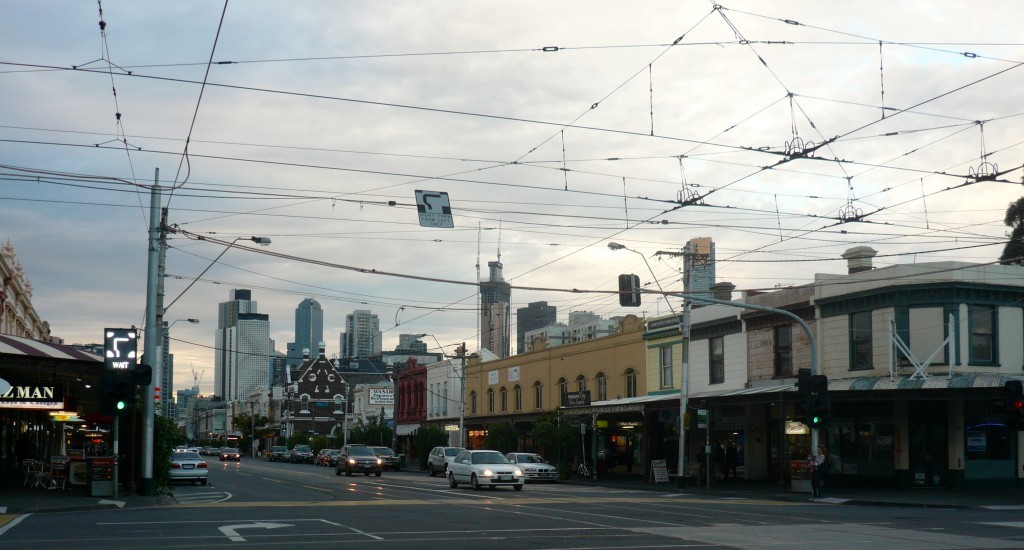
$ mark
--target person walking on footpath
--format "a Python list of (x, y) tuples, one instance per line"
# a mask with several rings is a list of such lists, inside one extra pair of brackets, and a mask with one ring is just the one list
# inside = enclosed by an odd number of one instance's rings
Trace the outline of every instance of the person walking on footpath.
[(809, 457), (811, 471), (812, 501), (823, 498), (822, 489), (830, 467), (828, 451), (822, 444), (817, 447), (817, 454), (813, 456)]

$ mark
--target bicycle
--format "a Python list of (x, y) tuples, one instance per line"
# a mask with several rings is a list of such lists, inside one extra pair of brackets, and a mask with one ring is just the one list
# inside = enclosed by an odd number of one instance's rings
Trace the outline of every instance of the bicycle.
[(577, 470), (577, 476), (581, 479), (590, 479), (592, 474), (590, 470), (583, 461), (581, 462)]

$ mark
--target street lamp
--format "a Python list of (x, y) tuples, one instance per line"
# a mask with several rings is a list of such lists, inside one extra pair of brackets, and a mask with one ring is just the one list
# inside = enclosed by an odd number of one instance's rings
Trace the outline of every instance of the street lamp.
[(189, 318), (185, 319), (178, 319), (168, 324), (164, 320), (162, 344), (162, 353), (158, 353), (159, 359), (159, 363), (153, 366), (155, 371), (154, 377), (160, 387), (162, 392), (168, 392), (165, 398), (164, 394), (160, 396), (161, 403), (160, 405), (163, 410), (162, 415), (169, 416), (170, 409), (169, 404), (171, 399), (173, 399), (173, 373), (168, 370), (168, 361), (170, 341), (169, 336), (170, 329), (179, 321), (186, 321), (191, 324), (198, 324), (200, 319)]
[[(679, 325), (680, 335), (684, 345), (682, 362), (680, 387), (679, 436), (677, 474), (677, 482), (679, 487), (683, 487), (685, 478), (684, 474), (686, 457), (685, 430), (685, 417), (688, 406), (688, 388), (689, 368), (688, 363), (690, 342), (689, 337), (690, 311), (690, 300), (685, 296), (683, 297), (684, 311), (681, 320), (676, 314), (671, 302), (666, 298), (666, 302), (673, 316), (677, 318)], [(660, 291), (664, 294), (663, 288), (645, 256), (641, 253), (616, 242), (609, 242), (607, 247), (613, 250), (626, 250), (639, 255), (644, 261)]]
[[(456, 347), (455, 354), (451, 358), (460, 358), (459, 382), (460, 380), (459, 422), (460, 446), (465, 447), (464, 413), (465, 411), (465, 359), (466, 351), (464, 341), (460, 346)], [(442, 353), (443, 358), (447, 356), (443, 347), (438, 340), (435, 335), (423, 333), (414, 335), (418, 337), (429, 336), (433, 337)]]

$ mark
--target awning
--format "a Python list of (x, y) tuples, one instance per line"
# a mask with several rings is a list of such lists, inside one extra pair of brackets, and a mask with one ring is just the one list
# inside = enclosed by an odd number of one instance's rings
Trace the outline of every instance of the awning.
[(76, 349), (70, 346), (49, 343), (26, 338), (7, 335), (0, 335), (0, 355), (8, 355), (58, 359), (103, 362), (102, 358)]
[(410, 435), (419, 429), (420, 424), (399, 424), (396, 429), (396, 435), (401, 436), (406, 436)]
[(673, 394), (671, 395), (651, 395), (600, 401), (595, 402), (588, 406), (572, 407), (561, 407), (561, 411), (566, 414), (575, 415), (602, 414), (626, 412), (643, 412), (647, 404), (663, 401), (679, 403), (679, 394)]

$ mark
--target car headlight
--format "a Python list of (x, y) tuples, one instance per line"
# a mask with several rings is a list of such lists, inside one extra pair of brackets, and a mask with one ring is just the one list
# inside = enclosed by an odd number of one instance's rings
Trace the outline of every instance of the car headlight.
[(377, 465), (381, 465), (382, 464), (382, 460), (379, 458), (378, 457), (376, 461)]
[(493, 473), (489, 468), (485, 468), (482, 473), (483, 478), (484, 477), (492, 477)]
[(350, 465), (354, 465), (356, 464), (356, 460), (351, 458), (348, 461), (348, 462)]
[(518, 477), (524, 476), (523, 475), (522, 471), (518, 468), (517, 467), (514, 471), (514, 475)]

